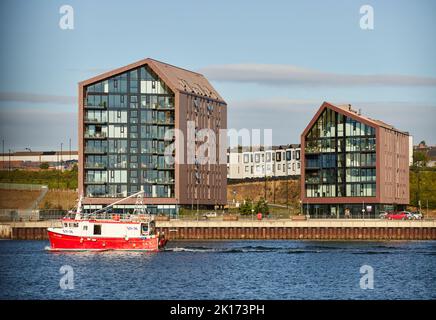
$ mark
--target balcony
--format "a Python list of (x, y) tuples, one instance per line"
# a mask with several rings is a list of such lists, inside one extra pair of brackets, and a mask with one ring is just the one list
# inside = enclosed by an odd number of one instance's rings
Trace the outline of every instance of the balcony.
[(155, 123), (159, 125), (173, 125), (175, 124), (175, 120), (172, 118), (169, 118), (165, 119), (158, 119)]
[(174, 165), (160, 164), (149, 164), (141, 163), (140, 166), (140, 168), (145, 169), (165, 170), (173, 170), (175, 169)]
[(175, 169), (174, 166), (175, 165), (157, 165), (153, 168), (160, 170), (173, 170)]
[(164, 155), (165, 153), (165, 149), (153, 148), (148, 148), (146, 149), (141, 149), (141, 153), (143, 154), (147, 154)]
[(99, 119), (91, 117), (85, 117), (84, 119), (84, 123), (87, 124), (105, 124), (107, 123), (107, 119)]
[(305, 168), (308, 169), (320, 169), (320, 163), (318, 162), (306, 162), (306, 164)]
[(98, 179), (91, 179), (87, 178), (84, 183), (87, 184), (91, 184), (102, 185), (107, 183), (107, 181), (106, 180)]
[(319, 153), (321, 152), (321, 148), (317, 147), (306, 147), (305, 149), (305, 153), (308, 154), (315, 153), (313, 154)]
[(93, 162), (86, 162), (84, 166), (86, 170), (87, 169), (99, 169), (101, 170), (106, 169), (107, 165), (108, 164), (103, 163)]
[(106, 154), (107, 152), (107, 150), (106, 149), (98, 148), (86, 147), (84, 151), (85, 154)]
[(84, 138), (89, 139), (105, 139), (107, 138), (107, 134), (104, 132), (85, 132), (84, 134)]
[(94, 109), (103, 110), (107, 108), (107, 107), (106, 103), (101, 103), (99, 104), (94, 105), (92, 104), (85, 104), (84, 108), (87, 109)]
[(142, 181), (142, 183), (157, 184), (165, 185), (169, 184), (173, 184), (175, 183), (174, 181), (176, 180), (172, 179), (168, 179), (150, 178), (143, 178)]
[(171, 111), (174, 110), (174, 104), (166, 104), (160, 105), (157, 103), (152, 103), (150, 107), (150, 109), (157, 110), (167, 111)]

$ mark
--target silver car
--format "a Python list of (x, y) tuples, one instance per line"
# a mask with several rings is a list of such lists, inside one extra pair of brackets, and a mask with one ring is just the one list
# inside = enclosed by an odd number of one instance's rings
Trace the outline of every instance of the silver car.
[(379, 216), (380, 219), (386, 219), (386, 217), (388, 213), (389, 212), (384, 211), (380, 211)]
[(409, 219), (414, 220), (421, 220), (423, 217), (422, 213), (418, 212), (411, 212), (409, 215)]

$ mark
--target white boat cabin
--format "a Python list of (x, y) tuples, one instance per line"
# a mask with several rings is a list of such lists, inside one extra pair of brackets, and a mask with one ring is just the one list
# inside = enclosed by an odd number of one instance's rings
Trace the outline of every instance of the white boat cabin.
[(62, 222), (62, 234), (84, 237), (89, 237), (98, 238), (103, 237), (108, 238), (145, 238), (154, 236), (155, 232), (155, 221), (148, 221), (131, 222), (108, 220), (85, 220), (63, 219)]

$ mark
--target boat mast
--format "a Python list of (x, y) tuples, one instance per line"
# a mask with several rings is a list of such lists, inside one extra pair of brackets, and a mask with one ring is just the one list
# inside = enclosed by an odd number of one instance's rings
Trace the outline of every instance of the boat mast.
[(81, 219), (82, 209), (83, 193), (81, 196), (80, 194), (79, 200), (77, 206), (77, 210), (75, 216), (75, 220), (79, 220)]
[(127, 199), (132, 198), (136, 196), (143, 195), (144, 192), (142, 188), (141, 191), (138, 192), (131, 195), (127, 197), (116, 201), (102, 208), (90, 213), (86, 214), (86, 216), (94, 215), (103, 211), (104, 211), (109, 208), (113, 206), (126, 200)]

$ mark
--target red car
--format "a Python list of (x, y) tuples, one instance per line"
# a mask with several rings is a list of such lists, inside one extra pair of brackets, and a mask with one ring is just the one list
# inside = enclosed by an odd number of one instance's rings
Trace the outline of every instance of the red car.
[(409, 219), (409, 213), (405, 211), (400, 211), (402, 212), (396, 212), (388, 213), (385, 218), (391, 220), (405, 220)]

